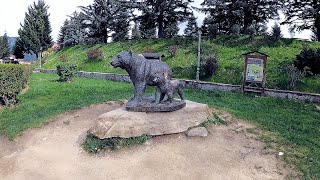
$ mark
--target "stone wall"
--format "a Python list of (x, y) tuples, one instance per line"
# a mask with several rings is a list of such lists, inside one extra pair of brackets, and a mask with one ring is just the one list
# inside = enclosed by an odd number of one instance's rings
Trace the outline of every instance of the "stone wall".
[[(278, 98), (285, 98), (304, 101), (307, 102), (315, 102), (320, 103), (320, 94), (307, 93), (301, 92), (290, 91), (270, 89), (265, 89), (265, 96), (273, 97)], [(213, 91), (217, 90), (220, 91), (224, 91), (241, 92), (242, 85), (236, 85), (217, 83), (206, 82), (190, 80), (180, 80), (184, 82), (185, 82), (186, 88), (202, 90)], [(78, 72), (79, 77), (87, 78), (102, 79), (120, 82), (126, 82), (131, 83), (131, 81), (128, 75), (116, 74), (109, 73), (87, 72), (80, 71), (79, 74)], [(43, 69), (36, 69), (34, 70), (40, 72), (44, 73), (55, 74), (57, 70)]]

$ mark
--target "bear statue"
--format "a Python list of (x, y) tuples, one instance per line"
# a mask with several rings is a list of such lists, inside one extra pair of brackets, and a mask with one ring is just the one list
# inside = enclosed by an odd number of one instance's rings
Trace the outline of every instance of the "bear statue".
[[(127, 106), (131, 106), (134, 107), (139, 105), (142, 101), (145, 90), (147, 85), (151, 86), (155, 86), (155, 83), (151, 80), (151, 75), (156, 73), (159, 74), (165, 74), (165, 78), (170, 80), (172, 77), (172, 71), (169, 66), (165, 63), (160, 61), (154, 60), (147, 60), (142, 56), (134, 54), (130, 51), (123, 51), (116, 56), (110, 63), (114, 68), (121, 68), (127, 71), (132, 82), (134, 86), (134, 97), (128, 101)], [(158, 102), (160, 97), (160, 90), (157, 88), (156, 94), (155, 101)]]
[(181, 81), (177, 80), (170, 80), (166, 78), (166, 74), (165, 73), (159, 74), (160, 73), (156, 73), (152, 75), (152, 80), (153, 82), (157, 87), (160, 91), (160, 98), (158, 102), (156, 103), (161, 103), (166, 95), (167, 95), (167, 102), (168, 100), (171, 104), (172, 102), (174, 93), (176, 92), (179, 94), (181, 101), (184, 101), (184, 90), (183, 92), (184, 85)]

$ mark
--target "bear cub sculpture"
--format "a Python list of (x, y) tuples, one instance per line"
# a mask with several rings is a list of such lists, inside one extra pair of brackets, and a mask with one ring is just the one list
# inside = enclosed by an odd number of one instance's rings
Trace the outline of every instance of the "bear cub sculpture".
[(160, 73), (155, 73), (152, 78), (153, 83), (155, 84), (160, 91), (160, 98), (158, 102), (155, 103), (161, 103), (166, 95), (167, 95), (167, 102), (168, 100), (171, 104), (172, 102), (174, 93), (176, 92), (179, 94), (181, 101), (184, 101), (184, 90), (183, 92), (184, 85), (181, 81), (177, 80), (170, 80), (168, 79), (166, 74), (165, 73), (159, 74)]

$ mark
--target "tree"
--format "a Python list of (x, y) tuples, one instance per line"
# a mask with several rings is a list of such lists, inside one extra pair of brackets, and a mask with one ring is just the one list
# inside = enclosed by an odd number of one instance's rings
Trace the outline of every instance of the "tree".
[(143, 13), (137, 18), (140, 19), (142, 29), (148, 31), (153, 31), (156, 27), (158, 31), (158, 38), (163, 38), (167, 35), (173, 35), (168, 32), (170, 28), (171, 33), (172, 27), (177, 28), (175, 27), (178, 22), (182, 22), (186, 20), (192, 13), (192, 12), (189, 6), (190, 3), (194, 1), (191, 0), (136, 0), (135, 3), (136, 3), (135, 7), (139, 9)]
[(156, 25), (153, 20), (152, 18), (153, 18), (151, 14), (145, 13), (144, 15), (140, 17), (140, 25), (141, 37), (144, 39), (155, 38), (156, 36)]
[[(124, 17), (124, 18), (120, 18), (114, 19), (114, 23), (113, 28), (114, 34), (113, 32), (112, 37), (113, 41), (118, 41), (126, 39), (128, 39), (128, 35), (130, 26), (129, 17), (131, 16), (127, 14), (129, 12), (119, 12), (119, 17)], [(125, 18), (126, 16), (128, 18)]]
[(132, 29), (132, 35), (131, 39), (140, 39), (141, 37), (141, 33), (139, 27), (140, 26), (139, 22), (135, 22), (135, 23)]
[(288, 7), (284, 9), (284, 14), (287, 16), (282, 24), (288, 24), (299, 30), (299, 31), (307, 29), (314, 29), (315, 34), (317, 41), (320, 41), (320, 1), (316, 0), (288, 0), (284, 2), (284, 7)]
[(66, 19), (63, 24), (63, 26), (61, 26), (58, 37), (58, 43), (60, 44), (64, 44), (65, 40), (67, 36), (67, 31), (69, 23), (69, 21), (70, 20)]
[(282, 37), (281, 31), (281, 27), (280, 26), (276, 21), (272, 27), (271, 36), (275, 38), (277, 40), (281, 37)]
[[(118, 29), (120, 25), (117, 23), (129, 22), (132, 15), (132, 9), (128, 8), (129, 1), (104, 0), (94, 0), (94, 3), (86, 7), (81, 7), (83, 13), (82, 22), (83, 28), (88, 30), (87, 37), (96, 39), (99, 42), (106, 43), (108, 42), (108, 38), (111, 37), (111, 33), (114, 32), (119, 33), (120, 30)], [(129, 23), (124, 23), (126, 24), (121, 24), (122, 28), (128, 30)], [(122, 33), (120, 37), (124, 34)]]
[(206, 17), (205, 18), (201, 27), (202, 31), (202, 35), (207, 36), (211, 39), (216, 38), (216, 36), (217, 36), (219, 32), (218, 33), (219, 28), (218, 24), (216, 24), (212, 21), (212, 17), (210, 15)]
[(218, 28), (219, 32), (225, 34), (230, 34), (232, 29), (234, 30), (234, 25), (237, 24), (240, 28), (240, 32), (244, 33), (250, 28), (251, 28), (254, 23), (257, 31), (258, 31), (259, 25), (263, 25), (267, 23), (268, 19), (278, 16), (277, 10), (279, 6), (279, 2), (276, 0), (236, 0), (238, 1), (232, 0), (214, 0), (216, 1), (209, 0), (205, 0), (202, 4), (202, 8), (197, 8), (201, 11), (205, 13), (211, 15), (212, 19), (211, 23), (219, 25)]
[(24, 52), (29, 53), (34, 53), (38, 56), (41, 52), (43, 50), (49, 48), (52, 44), (52, 38), (50, 34), (52, 32), (50, 23), (49, 19), (48, 8), (49, 8), (43, 0), (39, 0), (36, 4), (36, 2), (32, 5), (28, 7), (28, 11), (26, 12), (24, 22), (21, 26), (21, 27), (18, 32), (19, 33), (20, 43)]
[(164, 36), (165, 38), (169, 38), (176, 37), (178, 34), (179, 30), (180, 30), (178, 26), (178, 22), (172, 22), (168, 24), (164, 30)]
[(189, 18), (188, 23), (185, 30), (184, 29), (184, 34), (189, 37), (197, 37), (198, 26), (197, 25), (197, 18), (192, 14), (193, 15)]
[(86, 36), (84, 35), (86, 34), (85, 30), (82, 26), (82, 19), (83, 13), (74, 12), (73, 14), (69, 16), (69, 19), (66, 19), (62, 27), (60, 28), (60, 32), (58, 38), (58, 42), (63, 46), (61, 47), (66, 47), (75, 45), (79, 44), (84, 40)]
[(16, 58), (21, 59), (25, 58), (24, 57), (24, 52), (23, 52), (24, 50), (22, 44), (22, 42), (20, 38), (17, 38), (17, 40), (14, 47), (13, 48), (13, 55), (17, 56), (16, 57)]
[(8, 37), (6, 33), (1, 37), (0, 38), (0, 58), (8, 56), (10, 53), (8, 41)]

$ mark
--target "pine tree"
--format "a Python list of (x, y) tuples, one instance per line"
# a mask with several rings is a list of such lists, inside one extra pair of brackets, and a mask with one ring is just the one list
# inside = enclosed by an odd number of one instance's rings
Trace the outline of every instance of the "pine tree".
[(52, 44), (52, 38), (50, 34), (52, 32), (50, 23), (49, 19), (48, 8), (49, 8), (43, 0), (40, 0), (36, 3), (35, 1), (33, 5), (29, 6), (25, 16), (24, 22), (25, 23), (21, 24), (21, 27), (18, 32), (19, 34), (21, 46), (26, 53), (34, 53), (38, 56), (41, 51), (46, 49), (50, 47)]
[(63, 46), (61, 47), (67, 47), (76, 45), (81, 43), (85, 39), (86, 35), (85, 29), (82, 26), (82, 18), (83, 14), (81, 13), (75, 12), (71, 14), (69, 17), (69, 19), (66, 19), (63, 25), (64, 26), (61, 26), (58, 38), (58, 42)]
[(168, 24), (164, 30), (164, 37), (169, 38), (176, 37), (178, 34), (179, 30), (180, 30), (178, 26), (178, 22), (173, 22), (169, 24)]
[(208, 36), (211, 39), (216, 38), (217, 34), (218, 36), (219, 27), (217, 23), (216, 25), (213, 21), (211, 16), (210, 15), (206, 17), (205, 18), (201, 27), (202, 31), (202, 35), (204, 36)]
[(2, 58), (8, 56), (10, 53), (8, 41), (8, 37), (6, 33), (1, 37), (0, 38), (0, 58)]
[(214, 0), (216, 1), (208, 0), (203, 0), (205, 1), (201, 4), (203, 8), (199, 8), (199, 10), (208, 14), (213, 18), (211, 24), (219, 24), (218, 31), (223, 34), (230, 34), (232, 29), (233, 31), (234, 29), (233, 25), (237, 24), (240, 28), (240, 32), (243, 33), (255, 23), (256, 28), (258, 29), (257, 24), (266, 24), (268, 20), (273, 17), (278, 17), (277, 10), (279, 7), (279, 2), (276, 0), (236, 0), (238, 1), (230, 0)]
[(281, 31), (281, 27), (280, 26), (276, 21), (272, 27), (271, 36), (277, 40), (281, 37), (282, 37)]
[(112, 35), (112, 40), (114, 41), (118, 41), (126, 39), (128, 39), (128, 35), (130, 26), (129, 19), (128, 17), (131, 16), (127, 13), (129, 12), (119, 12), (118, 17), (122, 17), (123, 18), (118, 18), (114, 19), (114, 23), (113, 28), (114, 33)]
[(156, 26), (154, 22), (153, 23), (152, 15), (147, 13), (146, 13), (141, 16), (140, 17), (140, 23), (139, 21), (140, 26), (141, 38), (146, 39), (152, 38), (151, 39), (156, 37)]
[(17, 56), (16, 57), (16, 58), (21, 59), (25, 58), (24, 57), (24, 50), (23, 48), (21, 39), (18, 37), (14, 47), (13, 48), (13, 55)]
[(308, 29), (312, 30), (317, 33), (313, 35), (315, 35), (317, 41), (320, 41), (320, 1), (318, 0), (292, 0), (288, 1), (289, 0), (285, 1), (283, 7), (287, 7), (283, 9), (286, 16), (285, 21), (281, 24), (288, 24), (295, 28), (299, 30), (303, 30)]
[(58, 42), (59, 44), (63, 44), (65, 41), (67, 34), (67, 29), (69, 24), (69, 20), (67, 19), (66, 19), (63, 24), (63, 26), (61, 26), (58, 37)]
[[(83, 24), (83, 28), (88, 30), (87, 37), (96, 39), (99, 42), (106, 43), (108, 42), (108, 38), (111, 37), (111, 33), (114, 32), (119, 33), (120, 30), (117, 28), (121, 25), (117, 24), (127, 21), (129, 22), (132, 15), (132, 9), (128, 8), (129, 1), (105, 0), (94, 0), (94, 3), (86, 7), (81, 7), (83, 14), (82, 20)], [(128, 26), (126, 27), (120, 27), (128, 31), (129, 23), (125, 23), (120, 26)], [(123, 37), (123, 31), (120, 36)]]
[(131, 39), (141, 39), (141, 33), (139, 27), (139, 25), (140, 27), (139, 22), (135, 22), (135, 23), (132, 29), (132, 35)]
[(195, 37), (199, 36), (197, 34), (198, 30), (197, 21), (196, 21), (197, 19), (193, 14), (192, 15), (189, 19), (185, 30), (184, 29), (184, 34), (188, 37)]
[[(177, 29), (175, 26), (178, 22), (182, 22), (186, 20), (192, 13), (192, 12), (189, 6), (190, 3), (194, 1), (190, 0), (174, 0), (176, 1), (170, 0), (136, 0), (136, 7), (143, 13), (139, 17), (141, 24), (141, 31), (144, 33), (152, 34), (157, 27), (158, 33), (158, 38), (165, 38), (166, 34), (171, 36), (173, 31)], [(167, 32), (171, 31), (171, 33)]]

